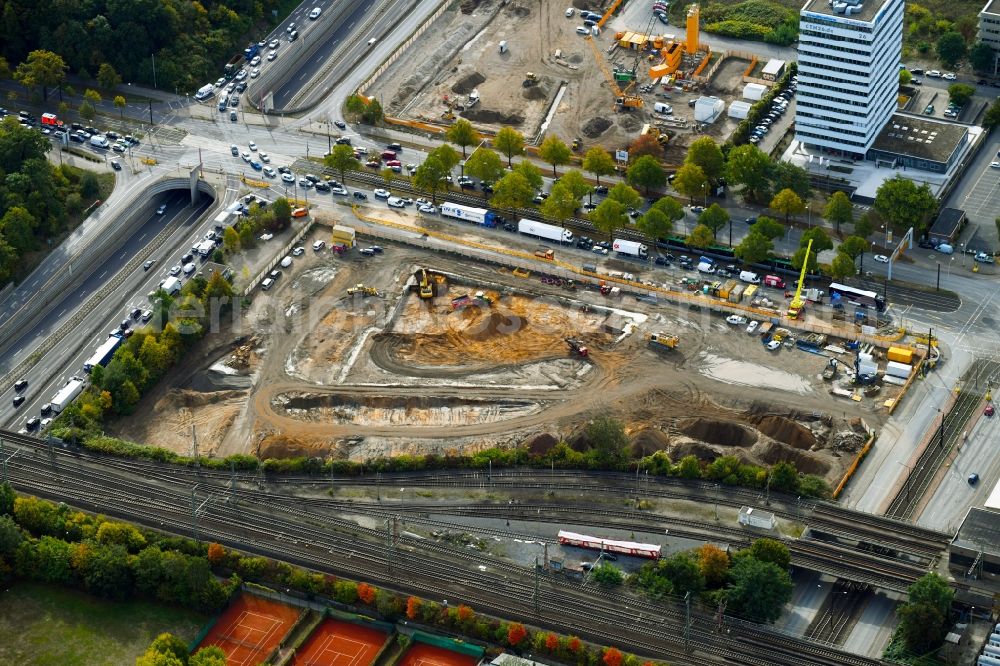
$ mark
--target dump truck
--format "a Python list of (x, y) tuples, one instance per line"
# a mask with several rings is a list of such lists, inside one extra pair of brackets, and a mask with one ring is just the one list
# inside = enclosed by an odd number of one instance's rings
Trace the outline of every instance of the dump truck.
[(616, 238), (613, 241), (613, 250), (617, 253), (642, 259), (648, 258), (648, 250), (647, 246), (639, 242)]
[(536, 257), (541, 258), (547, 260), (554, 260), (554, 254), (553, 250), (544, 248), (535, 251), (534, 254)]
[(518, 229), (519, 233), (542, 238), (548, 240), (567, 244), (573, 242), (573, 233), (561, 227), (532, 220), (521, 218), (518, 223)]
[(674, 335), (666, 335), (662, 333), (651, 333), (648, 338), (648, 343), (652, 348), (660, 350), (671, 350), (675, 349), (679, 342), (679, 338)]

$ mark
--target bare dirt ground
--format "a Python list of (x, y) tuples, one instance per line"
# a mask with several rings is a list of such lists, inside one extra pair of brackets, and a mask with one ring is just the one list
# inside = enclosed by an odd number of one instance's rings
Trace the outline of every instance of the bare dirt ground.
[[(602, 11), (604, 4), (584, 0), (499, 3), (495, 0), (476, 1), (472, 12), (446, 11), (426, 34), (447, 35), (447, 40), (420, 39), (368, 91), (386, 101), (388, 115), (413, 120), (443, 122), (449, 104), (455, 105), (455, 112), (483, 130), (494, 131), (505, 125), (517, 128), (532, 142), (543, 132), (553, 133), (568, 141), (580, 136), (587, 146), (600, 145), (609, 150), (623, 148), (633, 141), (646, 123), (654, 122), (653, 103), (660, 100), (672, 105), (675, 117), (688, 120), (687, 128), (679, 130), (666, 155), (667, 162), (680, 164), (685, 146), (696, 136), (692, 109), (686, 103), (702, 94), (702, 90), (662, 90), (641, 94), (646, 105), (642, 109), (622, 113), (614, 112), (614, 95), (584, 37), (575, 32), (582, 22), (578, 14), (566, 18), (566, 7)], [(648, 23), (651, 15), (647, 7), (639, 11), (627, 7), (621, 16), (614, 18), (593, 43), (610, 70), (615, 63), (638, 68), (637, 86), (650, 82), (648, 75), (649, 62), (645, 55), (619, 48), (607, 53), (617, 31), (628, 30), (685, 37), (682, 27)], [(704, 92), (724, 99), (727, 103), (742, 96), (741, 76), (748, 63), (740, 59), (724, 63)], [(700, 130), (723, 141), (737, 125), (724, 114), (718, 121)], [(566, 88), (547, 127), (542, 127), (562, 86)], [(537, 86), (521, 86), (529, 71), (539, 77)], [(467, 96), (475, 90), (482, 101), (469, 108)], [(505, 42), (508, 50), (500, 54), (499, 43)]]
[[(256, 294), (239, 327), (217, 333), (140, 404), (136, 414), (117, 425), (117, 434), (189, 454), (194, 433), (201, 454), (256, 453), (263, 456), (315, 455), (361, 459), (408, 453), (460, 453), (528, 442), (535, 450), (545, 450), (561, 439), (585, 448), (582, 427), (594, 413), (610, 412), (626, 423), (637, 455), (665, 449), (674, 458), (690, 454), (706, 459), (729, 453), (755, 463), (794, 460), (801, 470), (836, 478), (862, 440), (859, 417), (876, 426), (883, 418), (875, 398), (857, 402), (831, 397), (820, 375), (827, 358), (795, 350), (767, 351), (755, 337), (715, 315), (683, 306), (644, 303), (627, 296), (611, 301), (592, 290), (573, 291), (409, 247), (386, 244), (385, 254), (369, 259), (308, 252), (287, 269), (273, 290)], [(445, 276), (438, 295), (428, 304), (406, 288), (415, 268), (425, 265)], [(666, 353), (649, 349), (645, 339), (650, 331), (679, 334), (680, 348)], [(452, 310), (452, 299), (480, 291), (493, 302)], [(381, 296), (345, 296), (346, 288), (360, 282), (379, 289)], [(589, 359), (572, 355), (562, 338), (573, 336), (589, 347)], [(625, 333), (604, 328), (609, 317), (628, 324)]]

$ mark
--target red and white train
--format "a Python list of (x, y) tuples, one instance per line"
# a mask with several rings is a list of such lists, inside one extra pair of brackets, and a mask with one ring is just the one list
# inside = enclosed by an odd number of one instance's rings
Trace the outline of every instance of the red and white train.
[(654, 559), (660, 559), (661, 547), (657, 545), (607, 539), (563, 531), (559, 531), (558, 536), (560, 544), (576, 546), (585, 548)]

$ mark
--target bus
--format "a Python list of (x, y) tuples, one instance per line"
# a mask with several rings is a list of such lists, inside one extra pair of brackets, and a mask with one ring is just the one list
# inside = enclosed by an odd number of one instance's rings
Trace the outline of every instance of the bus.
[(861, 289), (837, 283), (831, 283), (829, 289), (832, 304), (836, 304), (838, 298), (852, 304), (875, 308), (877, 312), (884, 312), (886, 305), (884, 298), (875, 292)]

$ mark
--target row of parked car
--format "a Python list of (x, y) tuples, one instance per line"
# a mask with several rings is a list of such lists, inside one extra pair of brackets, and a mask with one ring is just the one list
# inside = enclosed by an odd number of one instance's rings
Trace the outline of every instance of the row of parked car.
[(797, 85), (797, 76), (792, 76), (788, 87), (776, 96), (772, 103), (771, 110), (763, 117), (758, 125), (751, 131), (749, 139), (750, 143), (755, 144), (759, 143), (767, 133), (773, 123), (777, 122), (785, 112), (795, 92)]

